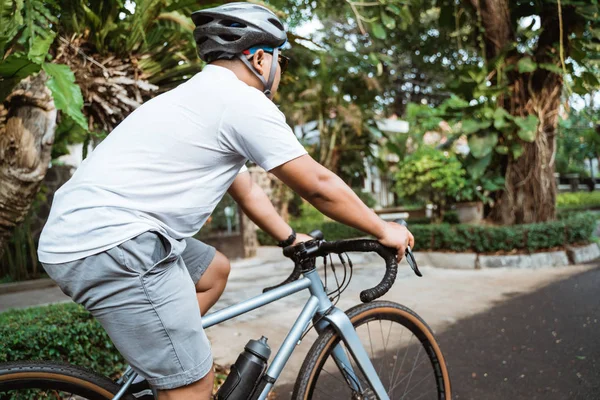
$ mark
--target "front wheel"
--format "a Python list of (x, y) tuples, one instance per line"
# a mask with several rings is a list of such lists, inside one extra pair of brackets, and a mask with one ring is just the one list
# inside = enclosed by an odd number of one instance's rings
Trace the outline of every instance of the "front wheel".
[[(0, 400), (9, 399), (74, 399), (103, 400), (112, 399), (120, 387), (107, 378), (98, 375), (86, 369), (71, 365), (53, 362), (35, 361), (23, 361), (0, 364)], [(131, 395), (122, 396), (122, 400), (135, 400)]]
[[(445, 361), (431, 330), (423, 320), (411, 310), (396, 303), (384, 301), (378, 301), (354, 307), (346, 312), (358, 334), (365, 349), (369, 355), (375, 369), (391, 400), (404, 399), (427, 399), (446, 400), (451, 398), (450, 382)], [(309, 352), (298, 375), (292, 398), (297, 399), (357, 400), (376, 399), (375, 395), (350, 355), (340, 337), (331, 326), (321, 333)], [(346, 373), (342, 373), (333, 358), (332, 353), (338, 344), (345, 351), (355, 375), (350, 377)]]

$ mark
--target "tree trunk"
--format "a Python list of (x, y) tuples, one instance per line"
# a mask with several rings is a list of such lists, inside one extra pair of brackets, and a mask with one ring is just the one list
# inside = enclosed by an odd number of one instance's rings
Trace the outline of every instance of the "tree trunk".
[(533, 114), (537, 115), (540, 121), (534, 143), (522, 143), (524, 147), (523, 155), (517, 159), (509, 157), (506, 168), (505, 181), (505, 189), (495, 204), (491, 214), (493, 220), (506, 225), (518, 223), (527, 223), (548, 221), (555, 218), (556, 186), (554, 174), (555, 141), (562, 84), (562, 80), (556, 75), (557, 79), (544, 85), (538, 93), (532, 92), (525, 94), (529, 99), (526, 106)]
[(0, 107), (0, 257), (6, 242), (14, 229), (26, 216), (49, 166), (56, 121), (57, 112), (50, 92), (45, 85), (47, 78), (44, 72), (37, 75), (29, 77), (20, 82), (12, 93), (5, 99), (6, 109)]
[[(498, 103), (514, 116), (536, 115), (539, 119), (535, 141), (531, 143), (520, 142), (524, 148), (522, 156), (516, 159), (509, 155), (504, 164), (506, 185), (496, 202), (491, 212), (492, 219), (503, 224), (541, 222), (555, 218), (556, 185), (554, 175), (555, 144), (561, 93), (563, 84), (562, 76), (543, 69), (538, 69), (531, 73), (520, 73), (517, 68), (508, 74), (510, 94), (499, 98)], [(471, 0), (482, 24), (485, 52), (488, 61), (505, 51), (515, 39), (515, 35), (511, 20), (509, 0)], [(533, 58), (535, 62), (557, 64), (558, 58), (555, 46), (560, 40), (558, 13), (555, 7), (546, 7), (540, 16), (542, 29)], [(574, 27), (575, 14), (573, 7), (564, 7), (562, 11), (563, 16), (562, 29), (565, 59), (568, 56), (568, 38)], [(514, 51), (507, 58), (507, 63), (517, 63), (521, 56)]]

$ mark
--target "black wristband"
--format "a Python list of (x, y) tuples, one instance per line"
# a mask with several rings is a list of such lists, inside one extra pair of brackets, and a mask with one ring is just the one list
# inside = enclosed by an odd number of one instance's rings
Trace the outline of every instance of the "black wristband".
[(296, 239), (296, 233), (294, 229), (292, 227), (292, 232), (290, 236), (285, 240), (278, 242), (278, 246), (284, 248), (282, 247), (286, 247), (292, 245)]

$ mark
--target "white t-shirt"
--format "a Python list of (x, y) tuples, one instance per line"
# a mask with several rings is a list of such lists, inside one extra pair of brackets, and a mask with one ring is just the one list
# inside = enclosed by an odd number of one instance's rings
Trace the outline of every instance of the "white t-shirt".
[(247, 161), (251, 160), (267, 171), (307, 153), (285, 121), (285, 117), (263, 93), (239, 80), (231, 70), (208, 64), (204, 70), (180, 86), (145, 103), (124, 120), (90, 155), (75, 172), (72, 178), (56, 192), (48, 219), (40, 237), (38, 255), (40, 261), (49, 264), (68, 262), (104, 251), (148, 230), (159, 231), (174, 239), (188, 238), (198, 232)]

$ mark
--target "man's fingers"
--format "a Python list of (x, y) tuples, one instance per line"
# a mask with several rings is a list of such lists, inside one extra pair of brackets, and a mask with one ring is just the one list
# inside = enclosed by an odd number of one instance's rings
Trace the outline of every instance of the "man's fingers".
[(398, 252), (397, 256), (398, 262), (400, 262), (404, 256), (406, 251), (406, 246), (402, 246), (398, 248)]

